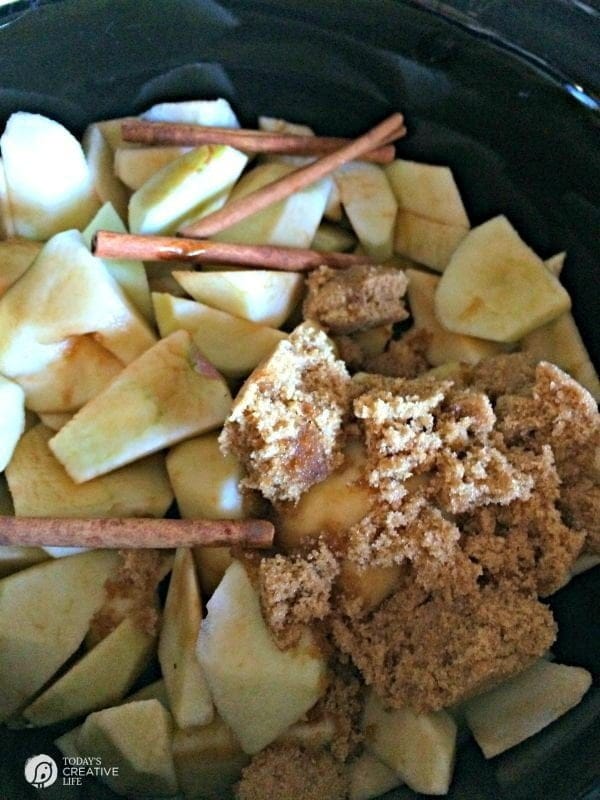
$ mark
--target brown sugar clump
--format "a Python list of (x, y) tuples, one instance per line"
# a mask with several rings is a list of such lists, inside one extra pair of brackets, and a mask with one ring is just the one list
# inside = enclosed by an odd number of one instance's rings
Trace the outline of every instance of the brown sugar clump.
[(393, 707), (409, 706), (419, 713), (441, 709), (475, 694), (519, 672), (544, 653), (554, 641), (556, 628), (550, 611), (533, 597), (508, 588), (485, 586), (478, 591), (455, 599), (452, 603), (413, 585), (392, 595), (368, 620), (351, 621), (341, 616), (334, 621), (333, 630), (336, 642), (343, 651), (349, 654), (369, 684)]
[(139, 629), (151, 635), (156, 634), (159, 617), (155, 595), (158, 585), (170, 570), (171, 556), (163, 551), (154, 549), (135, 550), (120, 550), (122, 561), (115, 575), (105, 583), (106, 601), (93, 618), (90, 627), (90, 637), (93, 642), (97, 642), (104, 638), (127, 616), (134, 619)]
[(319, 547), (313, 550), (304, 557), (278, 555), (261, 561), (259, 573), (262, 608), (266, 620), (275, 636), (279, 646), (284, 648), (294, 645), (300, 637), (304, 626), (316, 620), (323, 620), (330, 612), (330, 598), (333, 582), (339, 570), (338, 562), (327, 546), (322, 542)]
[(224, 453), (234, 453), (244, 465), (247, 475), (242, 484), (248, 488), (257, 489), (270, 501), (296, 501), (310, 486), (323, 480), (341, 462), (342, 424), (348, 408), (348, 393), (349, 377), (343, 362), (336, 358), (332, 344), (323, 331), (313, 325), (306, 323), (297, 328), (288, 339), (280, 342), (271, 356), (253, 372), (238, 395), (220, 437), (220, 443)]
[(392, 267), (365, 265), (356, 265), (344, 270), (335, 270), (323, 265), (310, 274), (307, 280), (308, 293), (303, 306), (304, 318), (316, 321), (333, 334), (345, 334), (403, 320), (409, 317), (403, 299), (408, 283), (405, 273)]
[(249, 766), (243, 770), (242, 778), (236, 789), (236, 800), (344, 800), (347, 796), (347, 786), (342, 767), (328, 751), (311, 751), (290, 745), (275, 745), (267, 748), (255, 756)]
[(473, 388), (486, 394), (494, 401), (501, 395), (518, 393), (532, 385), (535, 379), (535, 369), (536, 361), (528, 353), (512, 353), (510, 354), (502, 354), (482, 360), (471, 368), (471, 384)]
[(587, 537), (586, 547), (594, 552), (600, 550), (600, 417), (595, 400), (588, 391), (557, 367), (546, 362), (540, 362), (535, 369), (535, 381), (520, 394), (506, 394), (498, 398), (497, 407), (500, 428), (508, 442), (538, 452), (547, 444), (552, 448), (561, 485), (558, 504), (568, 525), (574, 529), (585, 533)]
[(367, 372), (380, 374), (386, 376), (408, 378), (415, 378), (431, 368), (426, 354), (430, 341), (430, 335), (425, 329), (414, 327), (397, 340), (391, 341), (386, 351), (371, 358), (363, 359), (362, 368)]
[(364, 737), (361, 724), (361, 720), (363, 708), (363, 687), (354, 669), (347, 665), (342, 665), (338, 663), (335, 667), (334, 676), (329, 685), (325, 695), (314, 708), (316, 714), (320, 713), (334, 720), (335, 728), (335, 733), (330, 746), (332, 754), (339, 761), (344, 762), (352, 755), (362, 742)]

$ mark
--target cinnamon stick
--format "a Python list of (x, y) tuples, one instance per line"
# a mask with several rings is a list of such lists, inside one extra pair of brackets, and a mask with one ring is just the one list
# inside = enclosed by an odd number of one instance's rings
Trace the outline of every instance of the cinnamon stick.
[(369, 257), (337, 252), (322, 252), (308, 249), (268, 246), (228, 244), (214, 241), (162, 236), (147, 236), (98, 231), (92, 242), (92, 252), (99, 257), (130, 260), (157, 261), (184, 261), (194, 264), (208, 263), (287, 271), (306, 271), (314, 269), (321, 265), (342, 269), (358, 264), (370, 263)]
[[(195, 147), (207, 144), (219, 144), (232, 146), (247, 153), (263, 153), (317, 156), (333, 152), (353, 140), (340, 137), (327, 137), (260, 131), (174, 123), (153, 122), (141, 119), (132, 119), (124, 122), (122, 126), (122, 136), (125, 141), (155, 145), (189, 146)], [(385, 144), (361, 155), (362, 160), (383, 164), (391, 163), (395, 156), (395, 147), (391, 144)]]
[(86, 547), (95, 549), (132, 548), (165, 548), (240, 545), (249, 548), (267, 548), (272, 545), (274, 533), (273, 524), (265, 520), (192, 520), (141, 518), (117, 518), (95, 519), (6, 517), (0, 517), (0, 545)]
[(359, 158), (388, 140), (391, 135), (398, 135), (403, 129), (403, 118), (401, 114), (395, 113), (366, 133), (355, 140), (324, 156), (243, 197), (228, 203), (221, 209), (192, 224), (181, 229), (180, 233), (185, 236), (200, 238), (210, 237), (273, 204), (318, 181), (346, 163)]

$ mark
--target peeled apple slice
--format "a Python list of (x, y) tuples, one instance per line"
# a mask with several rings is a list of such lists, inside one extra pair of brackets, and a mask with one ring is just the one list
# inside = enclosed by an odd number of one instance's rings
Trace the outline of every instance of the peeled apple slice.
[(567, 292), (545, 266), (543, 261), (524, 243), (505, 216), (499, 216), (471, 230), (454, 253), (440, 280), (436, 293), (435, 303), (436, 315), (443, 326), (454, 332), (501, 342), (515, 342), (536, 328), (549, 322), (570, 309), (571, 301)]
[(24, 112), (18, 112), (10, 116), (0, 142), (4, 164), (8, 194), (16, 235), (35, 240), (46, 240), (60, 231), (72, 228), (80, 229), (87, 224), (99, 206), (90, 171), (80, 144), (62, 125), (41, 115)]

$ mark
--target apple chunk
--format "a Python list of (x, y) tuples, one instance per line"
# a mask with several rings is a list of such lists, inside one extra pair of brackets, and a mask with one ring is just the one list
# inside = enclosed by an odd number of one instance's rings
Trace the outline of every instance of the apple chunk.
[(349, 787), (349, 800), (369, 800), (380, 797), (401, 784), (402, 780), (398, 774), (381, 761), (366, 751), (347, 767), (347, 771)]
[(157, 454), (81, 485), (74, 483), (49, 449), (48, 442), (55, 433), (41, 424), (27, 431), (20, 441), (6, 473), (18, 516), (88, 517), (131, 516), (163, 517), (173, 499), (162, 455)]
[(8, 196), (8, 188), (6, 182), (6, 178), (3, 161), (0, 157), (0, 239), (10, 238), (15, 236), (15, 229), (13, 217)]
[(335, 178), (342, 204), (358, 238), (368, 255), (378, 261), (384, 261), (392, 256), (394, 227), (396, 217), (397, 203), (384, 171), (376, 165), (365, 162), (353, 162), (345, 165), (336, 171)]
[(446, 225), (469, 228), (469, 221), (459, 191), (450, 168), (401, 159), (397, 159), (392, 163), (386, 166), (385, 171), (397, 200), (399, 208), (417, 216), (437, 221)]
[(326, 687), (327, 665), (311, 634), (307, 630), (295, 647), (282, 651), (277, 646), (262, 617), (259, 597), (243, 565), (235, 561), (229, 568), (207, 605), (208, 614), (201, 627), (197, 650), (198, 658), (204, 669), (218, 712), (233, 731), (245, 752), (253, 754), (264, 748), (311, 708), (322, 695)]
[(178, 227), (222, 206), (247, 162), (247, 156), (232, 147), (220, 145), (207, 145), (192, 150), (167, 164), (157, 172), (131, 197), (129, 205), (129, 226), (132, 233), (149, 234), (166, 234), (175, 233)]
[(2, 546), (0, 549), (0, 579), (13, 574), (48, 559), (49, 555), (41, 548), (13, 546)]
[(173, 276), (177, 281), (195, 300), (225, 312), (259, 324), (276, 328), (283, 324), (290, 315), (300, 300), (303, 289), (303, 279), (300, 274), (281, 271), (257, 270), (241, 270), (235, 271), (194, 272), (190, 271), (173, 271)]
[(165, 146), (154, 146), (137, 148), (125, 147), (118, 148), (114, 155), (114, 170), (119, 179), (128, 187), (136, 192), (157, 172), (168, 164), (186, 153), (191, 151), (191, 147)]
[(468, 233), (468, 227), (452, 225), (419, 216), (400, 208), (397, 215), (394, 244), (394, 252), (411, 259), (439, 272), (443, 272), (458, 246)]
[(215, 428), (225, 420), (231, 407), (231, 395), (223, 377), (199, 353), (187, 332), (177, 331), (159, 342), (129, 366), (99, 395), (83, 407), (50, 441), (50, 448), (75, 482), (84, 482), (183, 440)]
[(554, 319), (571, 308), (569, 295), (536, 254), (525, 244), (505, 217), (499, 216), (471, 230), (455, 251), (438, 285), (435, 299), (436, 315), (443, 326), (454, 332), (504, 342), (515, 342), (536, 328)]
[(158, 700), (151, 699), (129, 703), (89, 714), (77, 737), (76, 747), (82, 757), (99, 757), (103, 764), (118, 768), (118, 774), (103, 775), (102, 779), (115, 793), (131, 797), (169, 797), (177, 793), (178, 787), (171, 750), (173, 739), (173, 722), (171, 716)]
[(92, 179), (81, 145), (61, 124), (40, 115), (23, 112), (18, 112), (11, 115), (0, 140), (9, 198), (16, 234), (33, 240), (46, 240), (60, 231), (72, 228), (84, 228), (99, 206), (94, 190)]
[(94, 710), (114, 705), (122, 699), (149, 661), (155, 640), (153, 636), (140, 629), (132, 618), (126, 618), (108, 635), (38, 697), (23, 712), (23, 717), (31, 724), (38, 727), (77, 717)]
[(179, 728), (186, 728), (211, 722), (214, 712), (211, 696), (202, 668), (197, 660), (195, 650), (202, 619), (201, 599), (193, 556), (189, 548), (179, 548), (176, 553), (165, 606), (159, 644), (158, 655), (169, 699), (170, 709)]
[(92, 123), (86, 130), (84, 134), (82, 144), (93, 183), (96, 195), (101, 203), (111, 203), (120, 215), (126, 216), (129, 196), (129, 192), (115, 173), (113, 166), (114, 157), (112, 147), (98, 124)]
[[(325, 178), (295, 193), (284, 200), (277, 202), (218, 233), (213, 238), (220, 241), (243, 244), (271, 245), (309, 248), (323, 215), (332, 184), (331, 178)], [(231, 192), (230, 199), (233, 202), (283, 177), (296, 169), (293, 165), (275, 162), (258, 165), (242, 177)]]
[(104, 585), (119, 563), (119, 553), (108, 551), (93, 551), (63, 559), (47, 561), (0, 580), (0, 721), (4, 721), (14, 713), (42, 687), (77, 649), (83, 640), (92, 618), (104, 600)]
[[(153, 323), (153, 315), (148, 280), (143, 262), (134, 260), (114, 259), (102, 259), (104, 266), (121, 287), (131, 302), (149, 322)], [(96, 231), (105, 230), (121, 233), (127, 233), (127, 230), (120, 217), (111, 203), (105, 203), (83, 232), (84, 239), (89, 248)]]
[(453, 719), (444, 711), (418, 715), (407, 708), (388, 710), (372, 690), (366, 702), (363, 720), (366, 747), (392, 769), (415, 791), (435, 795), (442, 795), (448, 792), (453, 773), (456, 744), (457, 728)]
[(465, 703), (465, 711), (467, 723), (486, 758), (491, 758), (518, 744), (546, 727), (579, 703), (592, 684), (591, 674), (585, 669), (553, 663), (541, 658), (525, 671), (488, 692)]
[(548, 361), (555, 364), (568, 373), (577, 381), (588, 389), (596, 401), (600, 403), (600, 381), (571, 312), (566, 312), (551, 322), (529, 333), (521, 342), (521, 348), (538, 360)]
[(256, 324), (203, 304), (167, 294), (153, 293), (153, 300), (157, 323), (162, 336), (166, 336), (175, 331), (183, 329), (189, 331), (199, 349), (214, 366), (228, 378), (237, 378), (247, 376), (260, 361), (269, 356), (281, 339), (286, 338), (286, 334), (274, 328)]
[(0, 472), (4, 470), (11, 459), (15, 448), (25, 428), (25, 411), (24, 402), (25, 396), (21, 386), (5, 378), (0, 375)]
[(142, 119), (157, 122), (168, 122), (208, 126), (239, 128), (239, 122), (228, 101), (222, 97), (214, 100), (196, 100), (160, 103), (154, 105), (140, 115)]
[(229, 727), (217, 716), (210, 725), (174, 731), (173, 754), (179, 784), (186, 798), (201, 798), (205, 800), (217, 800), (229, 796), (229, 792), (235, 783), (240, 779), (242, 770), (250, 761), (249, 756), (243, 752)]
[(0, 299), (0, 371), (9, 377), (34, 373), (44, 368), (58, 356), (65, 340), (76, 335), (94, 334), (98, 342), (124, 363), (131, 361), (155, 342), (154, 335), (100, 260), (91, 255), (81, 234), (73, 230), (57, 234), (43, 248), (34, 262), (23, 276)]
[(411, 312), (416, 326), (427, 330), (431, 337), (427, 349), (427, 360), (436, 367), (450, 362), (463, 362), (469, 364), (475, 364), (484, 359), (498, 354), (506, 349), (502, 344), (470, 336), (450, 332), (441, 325), (435, 314), (435, 295), (440, 279), (436, 276), (417, 270), (409, 269), (405, 271), (409, 281), (407, 293)]

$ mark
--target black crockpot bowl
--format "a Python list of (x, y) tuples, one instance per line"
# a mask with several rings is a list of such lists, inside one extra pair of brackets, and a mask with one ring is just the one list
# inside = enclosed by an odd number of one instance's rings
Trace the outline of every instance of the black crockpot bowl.
[[(0, 118), (20, 109), (47, 113), (80, 134), (89, 121), (138, 112), (157, 101), (203, 97), (228, 97), (245, 125), (253, 125), (259, 113), (305, 122), (321, 133), (354, 136), (396, 109), (404, 111), (410, 135), (398, 146), (400, 155), (453, 167), (473, 225), (503, 212), (543, 258), (564, 249), (568, 250), (564, 281), (573, 298), (575, 318), (597, 365), (600, 355), (600, 307), (599, 114), (593, 91), (599, 76), (592, 63), (579, 65), (593, 85), (584, 87), (514, 46), (479, 32), (468, 17), (427, 11), (425, 5), (444, 10), (441, 3), (382, 0), (329, 0), (324, 2), (284, 0), (68, 0), (48, 3), (19, 3), (0, 13)], [(600, 690), (594, 686), (579, 707), (529, 741), (488, 762), (471, 740), (460, 749), (450, 799), (460, 800), (562, 800), (598, 796)], [(600, 672), (599, 569), (579, 577), (549, 600), (560, 626), (556, 660), (588, 667), (597, 679)], [(23, 779), (24, 759), (42, 751), (60, 758), (51, 741), (70, 725), (39, 731), (0, 731), (0, 799), (32, 799), (36, 793)], [(536, 39), (536, 24), (560, 53), (561, 39), (572, 34), (563, 49), (574, 44), (574, 30), (551, 29), (552, 12), (571, 5), (564, 0), (499, 5), (516, 31), (520, 17), (529, 25), (530, 42)], [(47, 800), (113, 798), (106, 788), (86, 780), (82, 788), (54, 786), (40, 791)], [(573, 2), (573, 18), (582, 29), (581, 52), (600, 35), (600, 22), (592, 7)], [(388, 798), (413, 798), (413, 793), (402, 787)]]

